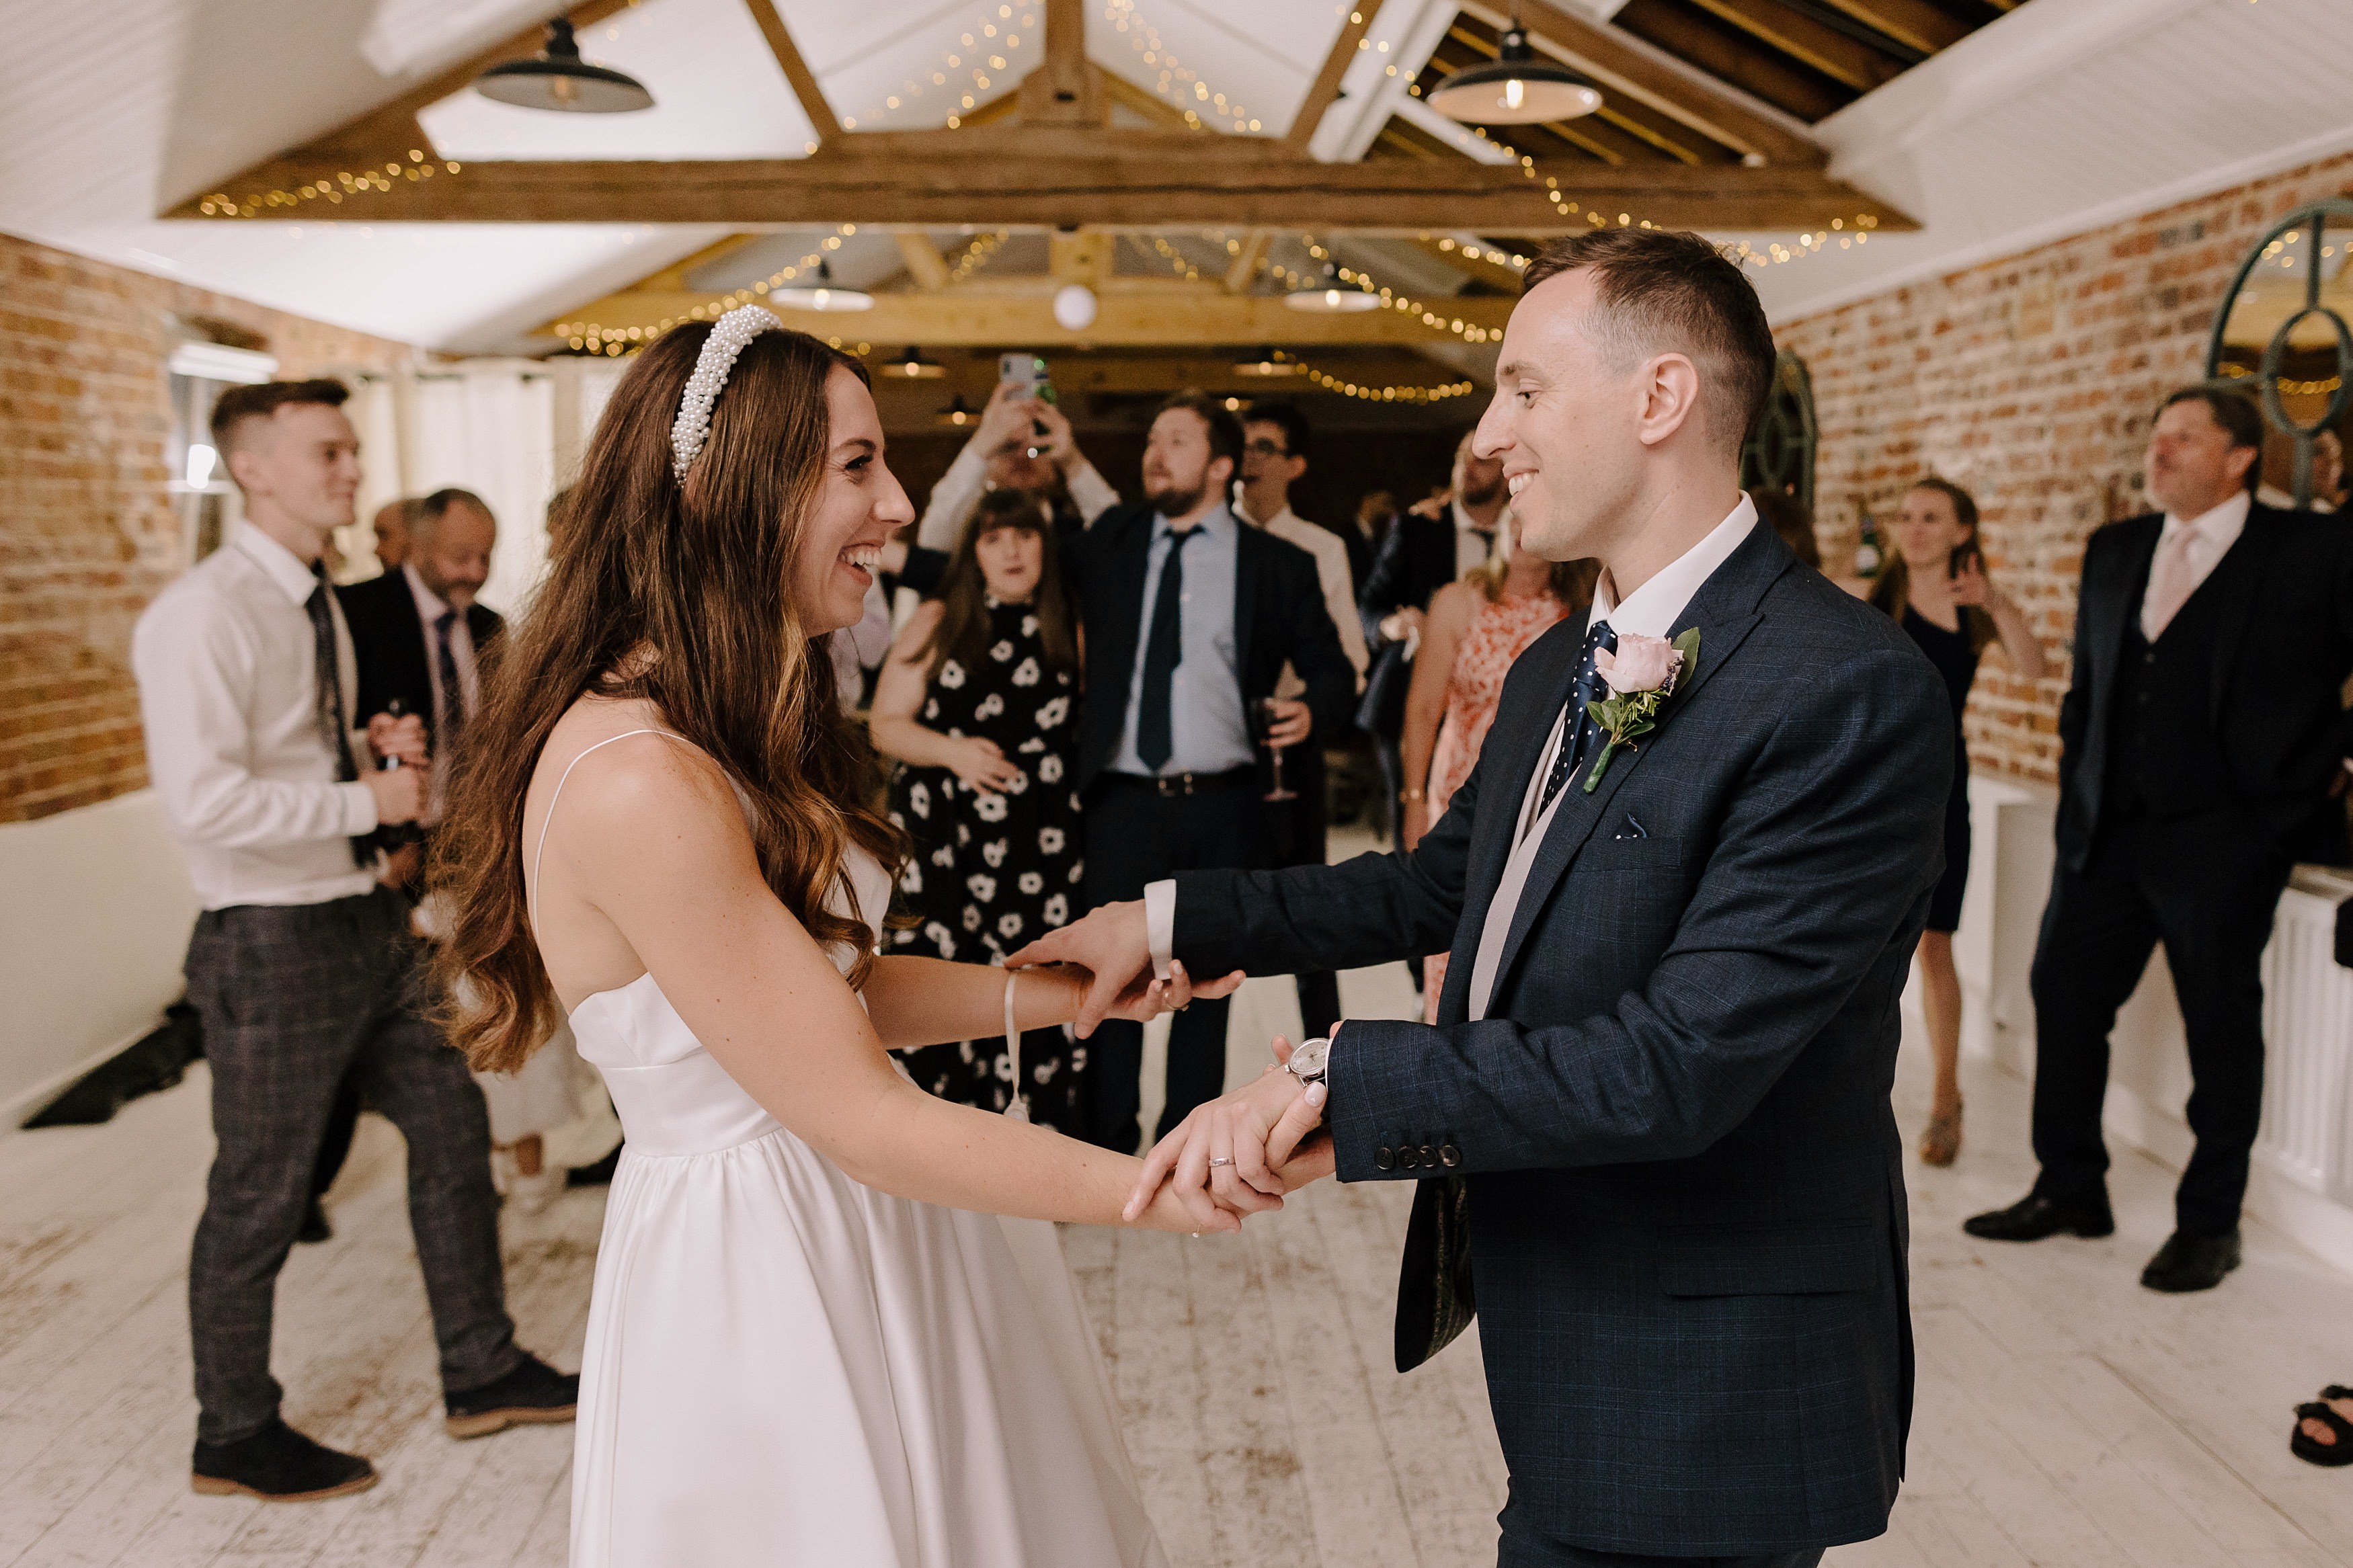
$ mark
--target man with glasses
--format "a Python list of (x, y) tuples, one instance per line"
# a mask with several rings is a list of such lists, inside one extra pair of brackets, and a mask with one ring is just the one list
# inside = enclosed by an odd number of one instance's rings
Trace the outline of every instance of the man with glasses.
[[(1242, 416), (1245, 441), (1240, 472), (1235, 482), (1236, 513), (1249, 523), (1308, 552), (1314, 558), (1325, 606), (1361, 689), (1368, 659), (1345, 543), (1337, 533), (1298, 517), (1290, 507), (1289, 489), (1308, 468), (1309, 426), (1294, 405), (1272, 402), (1253, 404)], [(1286, 769), (1298, 798), (1288, 804), (1288, 820), (1276, 834), (1277, 865), (1323, 864), (1326, 858), (1327, 805), (1322, 743), (1314, 743), (1286, 753)], [(1336, 973), (1326, 972), (1296, 975), (1303, 1027), (1309, 1038), (1326, 1034), (1340, 1016)], [(1304, 682), (1286, 665), (1275, 695), (1294, 700), (1305, 690)]]

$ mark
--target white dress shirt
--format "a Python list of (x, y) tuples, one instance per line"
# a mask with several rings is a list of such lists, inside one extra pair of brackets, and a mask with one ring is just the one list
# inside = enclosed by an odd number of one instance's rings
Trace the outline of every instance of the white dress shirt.
[[(316, 641), (306, 603), (318, 582), (303, 561), (250, 523), (239, 522), (224, 546), (163, 591), (139, 619), (132, 644), (151, 777), (169, 824), (186, 847), (191, 879), (202, 907), (311, 904), (368, 892), (376, 885), (373, 871), (354, 866), (347, 839), (378, 826), (374, 796), (364, 781), (337, 782), (337, 756), (316, 725)], [(356, 702), (357, 662), (335, 597), (330, 593), (345, 715)], [(353, 756), (364, 766), (364, 736), (353, 732)]]
[[(1259, 524), (1236, 502), (1235, 513), (1270, 534), (1305, 551), (1315, 560), (1320, 587), (1344, 651), (1356, 671), (1360, 690), (1368, 660), (1345, 543), (1337, 534), (1298, 517), (1287, 504), (1273, 519)], [(1275, 686), (1275, 697), (1294, 700), (1306, 689), (1303, 681), (1287, 662)]]
[(1470, 570), (1484, 563), (1492, 554), (1495, 539), (1500, 538), (1512, 514), (1508, 503), (1499, 511), (1492, 526), (1483, 529), (1470, 515), (1458, 500), (1451, 503), (1451, 521), (1456, 531), (1456, 576), (1458, 580)]
[[(2173, 540), (2186, 529), (2191, 533), (2186, 549), (2190, 574), (2190, 593), (2201, 584), (2243, 532), (2252, 507), (2252, 498), (2243, 489), (2232, 498), (2195, 518), (2185, 521), (2170, 511), (2165, 515), (2158, 545), (2159, 556)], [(2152, 569), (2149, 584), (2145, 588), (2142, 613), (2145, 636), (2148, 614), (2148, 594), (2156, 585), (2157, 573)]]

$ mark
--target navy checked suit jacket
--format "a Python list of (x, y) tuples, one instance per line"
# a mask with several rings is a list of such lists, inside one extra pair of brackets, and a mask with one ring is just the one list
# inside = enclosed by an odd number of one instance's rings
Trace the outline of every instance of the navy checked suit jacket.
[(1615, 760), (1594, 794), (1570, 784), (1517, 907), (1487, 1019), (1466, 1022), (1473, 958), (1528, 782), (1574, 678), (1586, 617), (1549, 631), (1514, 665), (1477, 769), (1415, 852), (1271, 872), (1179, 874), (1176, 951), (1197, 973), (1284, 973), (1353, 966), (1451, 949), (1438, 1024), (1348, 1020), (1332, 1055), (1330, 1115), (1341, 1180), (1424, 1179), (1417, 1205), (1435, 1203), (1439, 1176), (1465, 1178), (1472, 1273), (1492, 1406), (1512, 1478), (1506, 1527), (1594, 1550), (1678, 1556), (1775, 1554), (1880, 1534), (1901, 1478), (1913, 1385), (1901, 1142), (1890, 1110), (1903, 985), (1942, 861), (1941, 827), (1955, 748), (1941, 680), (1894, 623), (1800, 564), (1762, 523), (1701, 588), (1674, 630), (1699, 629), (1700, 654), (1651, 733)]

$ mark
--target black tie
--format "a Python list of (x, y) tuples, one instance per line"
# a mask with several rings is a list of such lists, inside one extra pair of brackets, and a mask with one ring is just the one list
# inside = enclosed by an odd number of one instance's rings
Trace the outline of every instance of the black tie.
[[(337, 759), (337, 782), (353, 782), (359, 778), (343, 708), (339, 647), (329, 601), (331, 590), (322, 561), (312, 564), (315, 586), (304, 604), (314, 631), (314, 716), (323, 740)], [(349, 839), (354, 864), (364, 868), (375, 864), (375, 844), (372, 835)]]
[(1614, 630), (1606, 620), (1596, 625), (1586, 638), (1558, 752), (1548, 774), (1539, 804), (1539, 815), (1548, 809), (1579, 763), (1590, 740), (1599, 731), (1587, 706), (1601, 695), (1602, 685), (1597, 669), (1596, 652), (1606, 647), (1614, 653), (1618, 642)]
[(435, 622), (437, 661), (442, 700), (439, 733), (433, 738), (436, 758), (446, 760), (453, 753), (466, 720), (463, 691), (453, 650), (452, 634), (459, 612), (446, 609)]
[(1157, 773), (1173, 753), (1171, 696), (1174, 675), (1181, 660), (1181, 600), (1184, 584), (1182, 549), (1201, 530), (1198, 527), (1170, 534), (1171, 546), (1164, 563), (1146, 637), (1137, 729), (1137, 753), (1144, 764)]

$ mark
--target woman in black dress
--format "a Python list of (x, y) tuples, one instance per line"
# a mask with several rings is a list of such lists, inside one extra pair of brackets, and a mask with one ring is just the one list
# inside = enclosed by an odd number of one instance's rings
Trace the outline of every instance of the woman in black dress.
[[(899, 903), (916, 923), (892, 934), (901, 950), (987, 964), (1072, 918), (1082, 871), (1075, 774), (1079, 643), (1060, 578), (1050, 523), (1034, 500), (1018, 490), (987, 494), (943, 580), (940, 598), (923, 603), (897, 639), (878, 683), (869, 722), (875, 749), (897, 761), (890, 784), (891, 819), (909, 833), (915, 851), (902, 874)], [(901, 1056), (917, 1084), (943, 1098), (1002, 1111), (1014, 1102), (1017, 1068), (1001, 1037), (916, 1048)], [(1023, 1035), (1018, 1072), (1031, 1120), (1082, 1136), (1080, 1088), (1085, 1067), (1085, 1045), (1053, 1028)]]
[(1944, 874), (1935, 892), (1919, 951), (1924, 1011), (1936, 1072), (1931, 1120), (1922, 1137), (1921, 1156), (1929, 1165), (1950, 1165), (1961, 1142), (1962, 1102), (1957, 1079), (1962, 998), (1952, 948), (1967, 882), (1970, 846), (1967, 753), (1961, 719), (1982, 653), (1997, 641), (2017, 674), (2031, 681), (2042, 678), (2047, 665), (2021, 611), (1989, 584), (1979, 546), (1978, 509), (1969, 492), (1948, 481), (1930, 477), (1906, 490), (1893, 531), (1896, 553), (1868, 589), (1869, 601), (1896, 619), (1944, 676), (1951, 703), (1956, 766), (1947, 806)]

